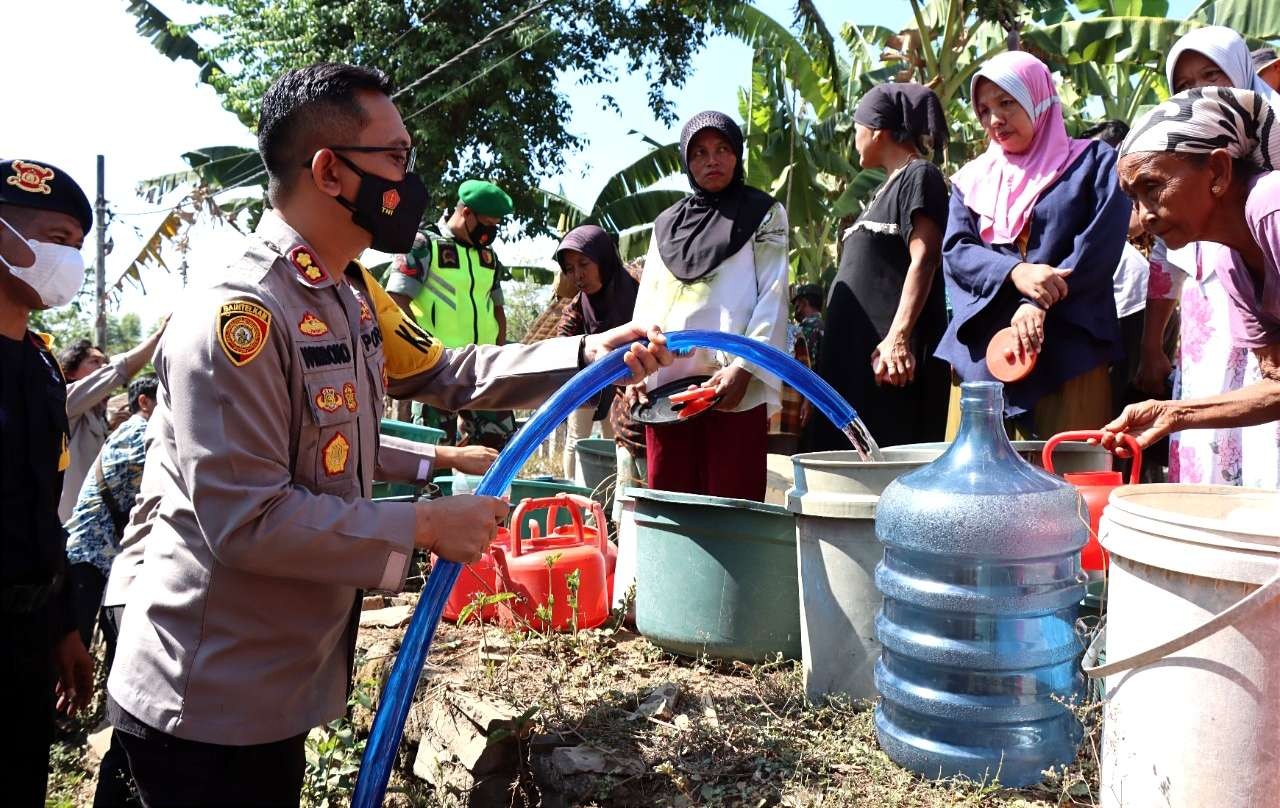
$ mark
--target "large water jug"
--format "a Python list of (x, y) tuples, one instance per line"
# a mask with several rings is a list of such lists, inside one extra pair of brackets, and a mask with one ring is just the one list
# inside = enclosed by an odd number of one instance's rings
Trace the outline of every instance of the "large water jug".
[(1085, 692), (1078, 662), (1083, 649), (1073, 624), (1086, 586), (1079, 559), (1089, 526), (1075, 488), (1023, 460), (1013, 449), (1004, 431), (1002, 384), (981, 381), (962, 385), (960, 431), (952, 447), (936, 461), (898, 479), (885, 490), (876, 509), (876, 532), (886, 550), (875, 579), (885, 601), (875, 626), (883, 649), (874, 677), (882, 699), (874, 715), (881, 748), (900, 765), (929, 777), (962, 776), (1019, 787), (1039, 782), (1045, 769), (1073, 761), (1082, 732), (1068, 705)]

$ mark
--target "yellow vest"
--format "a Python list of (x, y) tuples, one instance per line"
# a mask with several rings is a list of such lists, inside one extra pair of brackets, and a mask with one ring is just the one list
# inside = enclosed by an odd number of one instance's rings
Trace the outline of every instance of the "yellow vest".
[(411, 302), (411, 308), (419, 325), (450, 349), (472, 344), (497, 344), (498, 326), (491, 294), (498, 277), (499, 264), (493, 250), (487, 247), (476, 248), (428, 231), (430, 253), (414, 251), (413, 255), (426, 270), (421, 291)]

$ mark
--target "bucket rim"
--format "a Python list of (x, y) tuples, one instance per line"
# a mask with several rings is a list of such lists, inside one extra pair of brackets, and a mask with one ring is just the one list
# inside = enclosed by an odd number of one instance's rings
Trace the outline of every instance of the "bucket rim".
[(773, 516), (794, 517), (784, 506), (750, 500), (666, 491), (648, 488), (636, 489), (627, 489), (627, 493), (636, 501), (646, 500), (662, 504), (693, 505), (721, 508), (733, 508)]
[[(1158, 508), (1135, 501), (1140, 497), (1164, 494), (1177, 494), (1182, 501), (1191, 496), (1206, 494), (1275, 499), (1278, 492), (1265, 489), (1221, 485), (1165, 483), (1117, 486), (1109, 495), (1107, 509), (1116, 511), (1111, 517), (1122, 514), (1176, 526), (1205, 530), (1213, 533), (1244, 537), (1264, 537), (1280, 541), (1280, 519), (1268, 526), (1254, 522), (1247, 525), (1234, 525), (1221, 518), (1200, 516)], [(1280, 555), (1280, 544), (1259, 544), (1254, 542), (1236, 540), (1227, 542), (1227, 546), (1243, 544)]]

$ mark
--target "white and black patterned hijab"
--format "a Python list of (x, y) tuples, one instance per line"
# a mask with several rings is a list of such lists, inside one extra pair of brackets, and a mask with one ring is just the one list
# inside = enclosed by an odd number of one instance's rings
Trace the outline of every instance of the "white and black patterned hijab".
[(1170, 98), (1150, 111), (1137, 122), (1120, 148), (1120, 156), (1145, 152), (1171, 152), (1206, 154), (1216, 149), (1224, 149), (1234, 158), (1243, 158), (1265, 170), (1276, 170), (1280, 165), (1280, 131), (1274, 109), (1263, 96), (1248, 90), (1218, 87), (1205, 87), (1185, 91)]

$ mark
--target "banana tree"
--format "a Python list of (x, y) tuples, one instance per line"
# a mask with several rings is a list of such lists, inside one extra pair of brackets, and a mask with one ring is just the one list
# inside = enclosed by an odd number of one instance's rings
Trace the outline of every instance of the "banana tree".
[(648, 248), (654, 219), (665, 209), (689, 194), (684, 191), (653, 187), (668, 178), (683, 173), (678, 143), (661, 144), (645, 136), (652, 149), (630, 165), (610, 177), (589, 207), (585, 208), (576, 205), (561, 194), (543, 190), (541, 194), (550, 219), (557, 221), (556, 228), (561, 236), (581, 224), (595, 224), (619, 237), (619, 248), (625, 261), (644, 255)]

